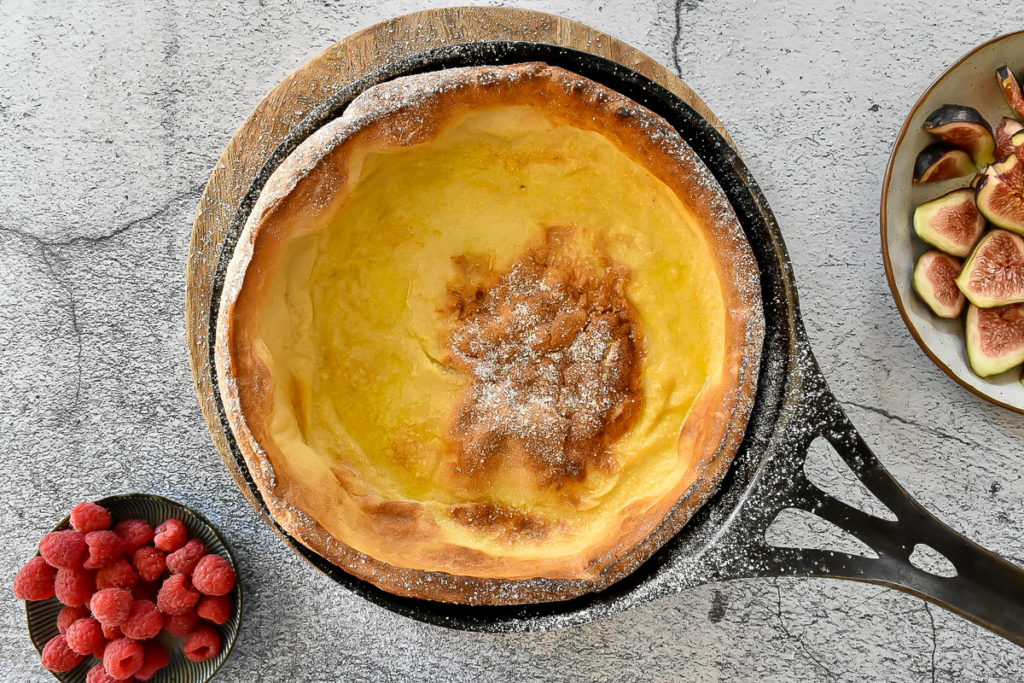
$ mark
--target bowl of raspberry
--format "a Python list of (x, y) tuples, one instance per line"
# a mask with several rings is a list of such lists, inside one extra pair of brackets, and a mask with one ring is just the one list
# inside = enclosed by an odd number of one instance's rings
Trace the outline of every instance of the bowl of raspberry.
[(69, 515), (39, 542), (39, 553), (25, 564), (14, 580), (14, 596), (25, 601), (29, 635), (41, 657), (41, 665), (59, 680), (69, 683), (107, 683), (113, 681), (209, 681), (224, 662), (236, 640), (240, 623), (242, 596), (235, 559), (225, 539), (202, 514), (171, 500), (151, 494), (125, 494), (76, 505)]

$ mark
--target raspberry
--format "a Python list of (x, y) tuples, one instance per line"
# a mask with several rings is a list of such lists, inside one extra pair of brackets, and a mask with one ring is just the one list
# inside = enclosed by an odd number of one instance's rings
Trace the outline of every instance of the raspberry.
[(105, 626), (119, 626), (129, 614), (133, 603), (133, 599), (130, 592), (124, 589), (116, 588), (106, 588), (95, 593), (92, 597), (90, 604), (93, 616)]
[(110, 529), (111, 519), (109, 512), (104, 508), (97, 504), (89, 502), (83, 502), (74, 507), (70, 514), (70, 522), (73, 529), (82, 533), (97, 530)]
[(66, 606), (62, 608), (57, 617), (57, 625), (59, 633), (65, 634), (69, 626), (79, 619), (92, 616), (86, 604), (81, 606)]
[(196, 610), (190, 610), (182, 614), (176, 615), (168, 615), (165, 620), (164, 629), (173, 636), (180, 637), (185, 637), (191, 634), (195, 629), (199, 621), (199, 617)]
[(124, 555), (124, 546), (119, 536), (112, 531), (106, 530), (90, 531), (84, 535), (89, 553), (83, 565), (86, 569), (97, 569), (108, 566)]
[(145, 581), (155, 581), (162, 575), (166, 568), (165, 554), (163, 551), (151, 546), (143, 546), (135, 551), (133, 557), (133, 564), (140, 577)]
[(139, 577), (131, 565), (126, 559), (122, 558), (96, 572), (96, 588), (100, 589), (114, 587), (131, 590), (138, 581)]
[(232, 613), (232, 599), (228, 596), (210, 596), (208, 595), (201, 598), (197, 608), (197, 614), (202, 618), (215, 624), (222, 625), (228, 621)]
[(189, 636), (184, 645), (183, 651), (186, 657), (192, 661), (199, 662), (208, 660), (219, 654), (221, 647), (221, 639), (219, 634), (212, 626), (201, 625)]
[(153, 542), (155, 547), (166, 552), (173, 552), (183, 547), (188, 539), (188, 532), (183, 522), (177, 519), (172, 518), (165, 521), (156, 528)]
[(94, 572), (79, 568), (73, 569), (62, 568), (57, 570), (54, 585), (56, 598), (63, 604), (69, 606), (78, 606), (88, 603), (94, 591)]
[(160, 585), (158, 582), (146, 582), (140, 581), (132, 590), (132, 594), (134, 599), (146, 599), (154, 602), (156, 601)]
[(86, 656), (94, 654), (101, 657), (106, 641), (100, 623), (92, 617), (86, 617), (76, 621), (69, 626), (65, 635), (68, 646), (77, 653)]
[(157, 604), (160, 610), (169, 615), (178, 615), (193, 609), (200, 597), (200, 593), (194, 589), (185, 575), (181, 574), (174, 574), (165, 580), (158, 593)]
[(82, 561), (86, 554), (87, 548), (83, 534), (72, 530), (63, 530), (49, 533), (40, 541), (39, 548), (40, 553), (47, 563), (56, 568), (76, 568), (82, 566)]
[(170, 656), (166, 649), (156, 642), (150, 642), (144, 643), (144, 662), (141, 668), (135, 673), (136, 680), (147, 681), (158, 671), (166, 666), (170, 663)]
[(234, 588), (236, 581), (236, 574), (230, 562), (219, 555), (210, 554), (201, 558), (192, 573), (192, 583), (202, 594), (218, 596), (225, 595)]
[(106, 671), (110, 676), (116, 679), (126, 679), (136, 673), (142, 666), (144, 659), (144, 652), (142, 646), (135, 641), (128, 638), (120, 638), (109, 643), (103, 653), (103, 664)]
[(69, 647), (65, 635), (57, 635), (48, 641), (42, 651), (42, 666), (52, 672), (68, 672), (84, 660), (84, 656), (77, 653)]
[(14, 581), (14, 593), (16, 598), (20, 600), (44, 600), (54, 596), (55, 592), (54, 583), (57, 570), (53, 567), (42, 557), (37, 556), (29, 560), (18, 573)]
[(164, 625), (164, 615), (159, 612), (155, 604), (148, 600), (135, 600), (132, 604), (128, 617), (121, 623), (120, 628), (123, 635), (136, 640), (145, 640), (157, 636)]
[(102, 663), (98, 663), (88, 671), (86, 678), (86, 683), (118, 683), (118, 679), (111, 677), (106, 671)]
[(139, 519), (128, 519), (117, 523), (114, 528), (114, 532), (121, 538), (124, 546), (124, 552), (129, 555), (134, 552), (138, 548), (151, 542), (153, 538), (154, 532), (153, 527), (146, 521)]
[(193, 538), (182, 547), (166, 556), (166, 566), (172, 573), (179, 574), (190, 575), (199, 561), (207, 552), (206, 548), (202, 542), (198, 539)]
[(104, 637), (108, 640), (114, 640), (122, 636), (119, 626), (112, 626), (104, 625), (101, 621), (101, 626)]

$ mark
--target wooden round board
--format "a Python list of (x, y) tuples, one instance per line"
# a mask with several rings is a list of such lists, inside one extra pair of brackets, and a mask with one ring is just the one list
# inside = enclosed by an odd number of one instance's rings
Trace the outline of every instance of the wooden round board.
[(210, 324), (211, 298), (223, 245), (240, 204), (260, 170), (290, 132), (316, 107), (342, 90), (387, 63), (431, 49), (480, 41), (523, 41), (552, 44), (595, 54), (619, 63), (647, 77), (678, 95), (731, 141), (718, 119), (685, 83), (658, 62), (629, 45), (581, 23), (545, 13), (513, 8), (468, 7), (428, 10), (397, 17), (362, 30), (338, 42), (293, 73), (270, 92), (237, 131), (218, 160), (198, 206), (191, 237), (187, 267), (186, 332), (193, 377), (200, 405), (220, 455), (250, 503), (265, 518), (265, 513), (235, 460), (214, 393), (210, 346), (214, 341)]

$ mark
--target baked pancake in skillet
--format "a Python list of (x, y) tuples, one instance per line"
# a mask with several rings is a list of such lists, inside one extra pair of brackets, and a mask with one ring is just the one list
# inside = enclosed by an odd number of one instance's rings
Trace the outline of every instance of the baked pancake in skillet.
[(272, 516), (293, 537), (350, 573), (401, 596), (471, 604), (511, 604), (560, 600), (603, 589), (633, 570), (678, 531), (715, 490), (741, 443), (756, 386), (763, 329), (757, 266), (736, 217), (711, 174), (668, 123), (635, 102), (577, 74), (539, 63), (452, 69), (405, 77), (372, 87), (296, 149), (270, 177), (250, 215), (229, 264), (217, 323), (216, 362), (220, 389), (233, 434)]

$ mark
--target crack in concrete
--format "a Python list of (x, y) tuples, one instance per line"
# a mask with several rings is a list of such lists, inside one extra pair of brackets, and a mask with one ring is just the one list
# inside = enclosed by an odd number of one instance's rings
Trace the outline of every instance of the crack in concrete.
[(828, 680), (838, 680), (838, 678), (825, 663), (821, 661), (800, 637), (789, 630), (783, 615), (781, 593), (781, 589), (776, 578), (773, 583), (777, 593), (777, 616), (781, 629), (785, 636), (797, 643), (805, 656), (812, 664), (823, 672)]
[(949, 439), (968, 447), (991, 450), (985, 446), (944, 431), (892, 413), (884, 409), (868, 405), (847, 401), (843, 401), (844, 404), (856, 407), (877, 414), (905, 425)]
[(930, 608), (930, 604), (924, 601), (924, 607), (930, 621), (931, 629), (932, 646), (931, 655), (931, 682), (935, 683), (936, 677), (937, 632), (934, 616)]
[(695, 10), (703, 0), (675, 0), (674, 8), (675, 16), (675, 28), (672, 43), (672, 58), (674, 67), (677, 75), (682, 76), (681, 66), (681, 62), (679, 58), (679, 50), (682, 34), (682, 17), (683, 11), (688, 12)]
[(173, 196), (162, 205), (148, 214), (133, 219), (119, 226), (110, 232), (95, 236), (80, 236), (59, 240), (47, 239), (17, 228), (6, 226), (0, 226), (0, 229), (33, 241), (41, 245), (55, 247), (70, 246), (78, 244), (98, 244), (112, 239), (139, 225), (155, 220), (168, 212), (177, 202), (195, 195), (202, 191), (205, 187), (205, 182), (194, 186), (183, 192)]

